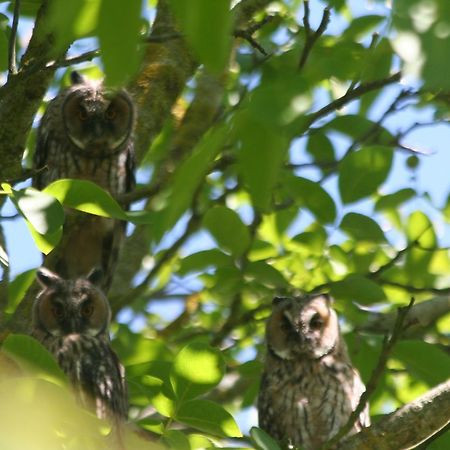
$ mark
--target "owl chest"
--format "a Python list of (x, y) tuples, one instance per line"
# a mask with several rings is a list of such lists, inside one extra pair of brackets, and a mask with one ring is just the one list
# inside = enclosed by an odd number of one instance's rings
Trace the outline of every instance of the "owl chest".
[(322, 364), (313, 362), (293, 366), (289, 365), (280, 368), (272, 373), (271, 381), (267, 387), (268, 402), (272, 411), (276, 437), (281, 440), (289, 439), (295, 445), (302, 445), (305, 450), (314, 450), (318, 448), (331, 437), (338, 432), (351, 411), (351, 406), (346, 394), (346, 387), (340, 374)]
[(112, 155), (108, 157), (95, 158), (91, 157), (86, 157), (78, 150), (70, 146), (52, 144), (47, 163), (46, 185), (60, 178), (68, 178), (81, 179), (93, 182), (114, 195), (125, 192), (126, 176), (125, 155)]

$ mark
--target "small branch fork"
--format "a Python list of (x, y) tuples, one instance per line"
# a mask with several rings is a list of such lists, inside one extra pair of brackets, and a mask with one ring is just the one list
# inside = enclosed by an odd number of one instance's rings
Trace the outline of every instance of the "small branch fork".
[(414, 298), (412, 298), (408, 306), (404, 307), (398, 309), (397, 317), (391, 335), (385, 337), (377, 364), (366, 386), (366, 390), (362, 395), (356, 408), (351, 415), (346, 423), (341, 429), (336, 436), (323, 446), (321, 450), (327, 450), (331, 448), (343, 438), (345, 437), (352, 428), (367, 404), (369, 399), (374, 392), (385, 369), (389, 357), (395, 345), (409, 324), (405, 324), (405, 320), (414, 303)]
[(309, 20), (310, 12), (309, 4), (309, 0), (304, 0), (304, 15), (303, 20), (305, 35), (305, 43), (299, 62), (298, 67), (300, 71), (304, 66), (314, 45), (317, 40), (325, 31), (328, 25), (330, 20), (330, 16), (331, 12), (329, 7), (326, 7), (323, 12), (322, 18), (319, 26), (315, 32), (312, 32)]

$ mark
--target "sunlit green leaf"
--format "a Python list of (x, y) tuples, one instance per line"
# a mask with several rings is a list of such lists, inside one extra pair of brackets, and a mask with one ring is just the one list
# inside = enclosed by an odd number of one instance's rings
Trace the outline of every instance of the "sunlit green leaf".
[(179, 402), (183, 403), (187, 400), (194, 398), (207, 391), (218, 384), (224, 375), (225, 365), (223, 358), (219, 350), (211, 347), (206, 344), (198, 342), (194, 342), (184, 347), (176, 356), (170, 378), (173, 389)]
[(182, 404), (178, 410), (176, 416), (177, 420), (189, 426), (193, 427), (210, 434), (225, 437), (241, 437), (242, 435), (237, 424), (230, 413), (229, 413), (221, 406), (208, 400), (191, 400)]
[(35, 339), (29, 336), (16, 334), (8, 336), (3, 343), (2, 347), (2, 351), (12, 358), (22, 367), (27, 371), (31, 370), (64, 383), (66, 378), (55, 359), (46, 348)]
[(6, 310), (7, 313), (13, 313), (19, 303), (22, 299), (34, 280), (36, 271), (33, 269), (24, 272), (16, 276), (15, 279), (10, 282), (8, 286), (8, 306)]
[(64, 222), (64, 212), (60, 203), (52, 196), (32, 188), (28, 188), (22, 191), (13, 190), (11, 199), (21, 213), (30, 224), (38, 233), (43, 235), (47, 234), (51, 234), (55, 232), (61, 227)]
[(39, 250), (45, 255), (49, 254), (56, 246), (60, 241), (62, 236), (63, 228), (61, 227), (53, 233), (48, 233), (44, 235), (39, 234), (31, 224), (27, 220), (25, 222), (36, 245)]

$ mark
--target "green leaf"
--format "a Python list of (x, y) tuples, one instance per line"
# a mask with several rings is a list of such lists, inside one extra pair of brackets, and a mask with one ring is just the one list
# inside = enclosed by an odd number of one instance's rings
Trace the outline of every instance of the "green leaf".
[(185, 275), (192, 272), (204, 271), (210, 267), (215, 267), (226, 266), (232, 264), (232, 261), (230, 257), (217, 249), (210, 249), (191, 254), (186, 257), (182, 259), (178, 273), (182, 275)]
[(123, 85), (129, 77), (137, 71), (142, 53), (139, 46), (140, 40), (141, 16), (142, 0), (127, 0), (125, 9), (123, 0), (102, 0), (99, 16), (98, 31), (102, 60), (105, 68), (106, 84), (116, 86)]
[(4, 352), (15, 361), (26, 371), (32, 370), (42, 376), (47, 377), (60, 382), (66, 382), (66, 378), (63, 372), (50, 352), (35, 339), (29, 336), (16, 334), (17, 335), (9, 335), (5, 340), (2, 346), (2, 351)]
[(254, 279), (259, 283), (273, 289), (278, 288), (287, 287), (288, 283), (282, 274), (276, 268), (269, 264), (263, 261), (257, 261), (255, 262), (251, 262), (246, 265), (245, 276), (250, 277)]
[(172, 189), (167, 208), (162, 212), (163, 216), (163, 228), (159, 232), (158, 238), (173, 226), (190, 205), (194, 195), (206, 175), (210, 165), (218, 153), (221, 151), (227, 137), (228, 129), (226, 126), (222, 126), (209, 131), (196, 147), (193, 152), (175, 171), (173, 178), (174, 179)]
[(287, 188), (296, 201), (311, 211), (317, 218), (321, 222), (326, 223), (330, 223), (334, 221), (336, 217), (336, 209), (335, 204), (332, 198), (318, 183), (305, 178), (297, 177), (289, 177), (286, 181)]
[(230, 0), (215, 0), (212, 2), (209, 0), (170, 0), (170, 4), (180, 24), (181, 30), (185, 35), (187, 40), (197, 58), (211, 71), (215, 73), (219, 73), (224, 69), (227, 64), (231, 47), (231, 36), (232, 20), (230, 9)]
[(185, 346), (177, 355), (174, 362), (170, 377), (172, 387), (177, 398), (182, 403), (185, 401), (196, 397), (208, 391), (219, 383), (223, 376), (225, 371), (225, 363), (219, 350), (201, 342), (194, 342)]
[(27, 188), (22, 191), (12, 190), (11, 199), (19, 211), (33, 228), (41, 235), (51, 234), (57, 231), (64, 223), (64, 211), (60, 203), (52, 196), (32, 188)]
[(401, 341), (397, 343), (393, 351), (393, 356), (404, 363), (410, 376), (423, 380), (431, 387), (447, 380), (450, 373), (450, 356), (435, 344), (428, 343), (418, 340), (412, 340), (410, 341)]
[(309, 136), (306, 147), (307, 152), (312, 156), (314, 161), (318, 163), (320, 169), (320, 164), (331, 163), (335, 161), (335, 154), (333, 145), (330, 139), (325, 135), (327, 134), (317, 131)]
[(379, 225), (371, 218), (361, 214), (352, 212), (345, 215), (340, 225), (341, 229), (357, 241), (380, 242), (385, 242), (385, 236)]
[(343, 203), (349, 203), (354, 202), (375, 193), (377, 189), (386, 179), (391, 169), (393, 156), (391, 147), (377, 146), (370, 146), (351, 153), (344, 158), (341, 164), (339, 176), (339, 189)]
[(432, 223), (427, 215), (420, 211), (414, 211), (410, 216), (408, 220), (407, 229), (406, 233), (409, 241), (417, 241), (419, 245), (426, 249), (433, 249), (436, 245), (436, 237)]
[(260, 428), (252, 427), (250, 430), (250, 435), (253, 442), (257, 450), (281, 450), (281, 449), (277, 442), (268, 434)]
[(61, 227), (53, 233), (48, 233), (44, 235), (39, 234), (29, 222), (25, 220), (25, 222), (36, 245), (39, 250), (45, 255), (49, 254), (56, 246), (60, 241), (62, 237), (63, 228)]
[(207, 211), (203, 220), (203, 224), (208, 231), (209, 231), (220, 246), (229, 251), (236, 257), (241, 256), (248, 248), (250, 244), (250, 235), (248, 229), (241, 220), (238, 214), (232, 210), (224, 206), (217, 206)]
[(84, 37), (92, 33), (97, 25), (98, 16), (101, 0), (66, 0), (51, 2), (48, 13), (48, 18), (49, 22), (48, 33), (52, 30), (56, 38), (53, 44), (53, 50), (56, 55), (68, 46), (76, 39)]
[(241, 437), (242, 435), (237, 424), (230, 413), (229, 413), (221, 406), (208, 400), (191, 400), (182, 404), (178, 410), (175, 419), (187, 425), (198, 429), (206, 433), (222, 437)]
[(235, 118), (235, 131), (242, 144), (238, 154), (238, 167), (243, 179), (244, 183), (248, 189), (255, 207), (264, 212), (271, 211), (271, 202), (274, 188), (279, 178), (283, 161), (287, 151), (289, 142), (287, 138), (279, 128), (273, 126), (266, 126), (256, 114), (251, 115), (246, 109)]
[(351, 22), (347, 29), (343, 32), (342, 37), (346, 39), (355, 39), (357, 40), (363, 37), (370, 32), (381, 23), (386, 20), (386, 16), (373, 15), (369, 15), (353, 18)]
[(13, 313), (18, 305), (33, 282), (35, 278), (36, 269), (32, 269), (24, 272), (16, 276), (16, 278), (9, 283), (8, 288), (8, 305), (6, 311), (8, 314)]
[(112, 197), (109, 193), (91, 181), (74, 179), (61, 179), (52, 183), (45, 188), (43, 192), (51, 195), (57, 199), (64, 205), (80, 211), (104, 217), (110, 217), (123, 220), (127, 220), (127, 215), (119, 205)]
[(402, 204), (413, 198), (416, 194), (415, 190), (411, 188), (404, 188), (394, 193), (381, 196), (375, 203), (375, 210), (378, 211), (396, 209)]
[(370, 303), (380, 301), (386, 298), (385, 294), (381, 287), (377, 284), (365, 277), (360, 275), (351, 274), (342, 280), (331, 283), (330, 288), (330, 292), (334, 297), (339, 298), (353, 300), (362, 303)]
[(168, 448), (176, 450), (191, 450), (190, 443), (187, 436), (182, 432), (178, 430), (167, 430), (162, 437), (162, 439)]

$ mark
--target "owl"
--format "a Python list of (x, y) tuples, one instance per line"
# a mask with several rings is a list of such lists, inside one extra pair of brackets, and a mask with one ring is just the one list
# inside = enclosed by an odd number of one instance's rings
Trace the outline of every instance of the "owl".
[(38, 340), (52, 353), (72, 385), (77, 398), (82, 405), (96, 413), (98, 417), (110, 420), (126, 420), (128, 408), (127, 390), (124, 375), (124, 369), (111, 347), (108, 332), (111, 314), (108, 300), (98, 286), (101, 277), (98, 270), (94, 270), (85, 278), (79, 278), (73, 281), (64, 279), (57, 274), (45, 268), (39, 268), (36, 277), (43, 288), (34, 301), (32, 312), (32, 335)]
[[(267, 322), (266, 331), (267, 352), (258, 399), (259, 426), (284, 445), (291, 445), (307, 450), (316, 450), (335, 435), (346, 422), (357, 406), (361, 395), (365, 389), (358, 372), (352, 365), (347, 352), (346, 345), (340, 333), (337, 314), (331, 307), (331, 298), (327, 295), (317, 295), (299, 298), (274, 298), (272, 312)], [(355, 424), (351, 433), (355, 433), (370, 424), (367, 407)]]
[[(33, 162), (34, 175), (33, 186), (38, 189), (42, 189), (52, 182), (62, 178), (71, 178), (92, 181), (116, 197), (128, 192), (134, 188), (134, 147), (133, 132), (136, 114), (132, 99), (125, 90), (112, 91), (105, 88), (101, 82), (87, 81), (76, 72), (72, 72), (71, 77), (72, 85), (62, 91), (50, 102), (38, 128), (37, 141)], [(73, 211), (67, 211), (63, 235), (60, 244), (45, 260), (45, 265), (64, 277), (74, 279), (88, 273), (93, 267), (101, 267), (104, 273), (102, 288), (107, 291), (110, 286), (119, 251), (125, 234), (126, 223), (119, 221)]]

